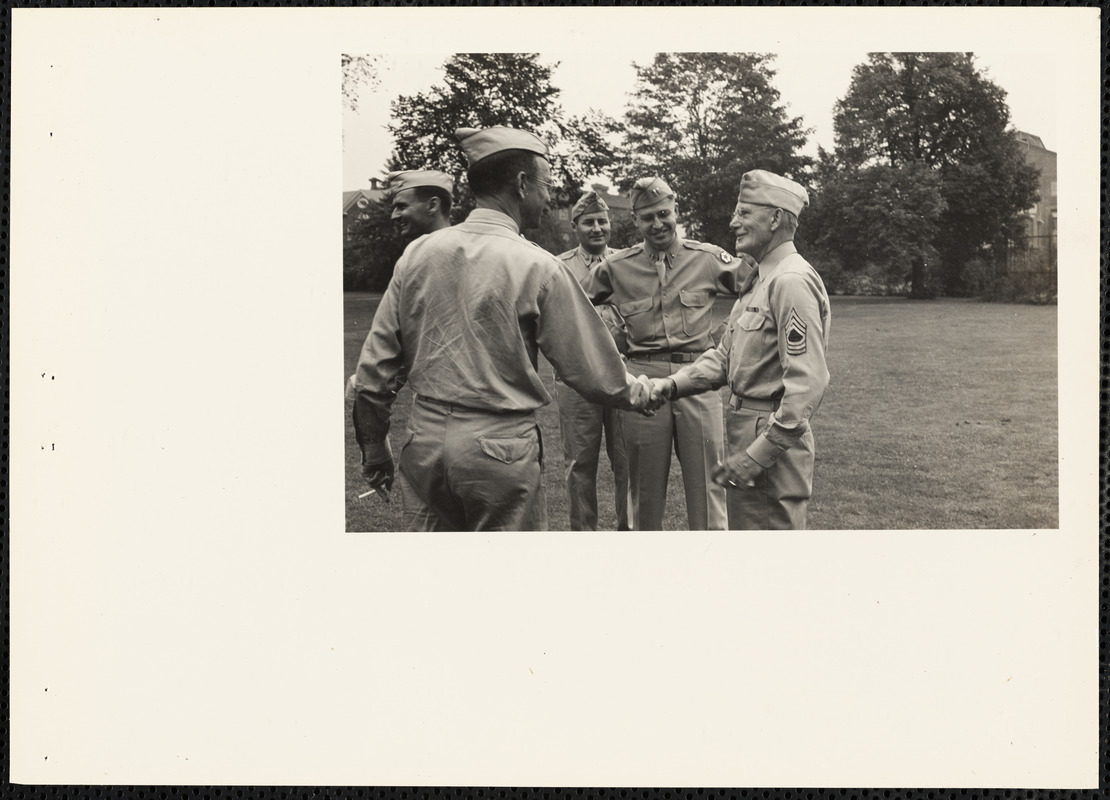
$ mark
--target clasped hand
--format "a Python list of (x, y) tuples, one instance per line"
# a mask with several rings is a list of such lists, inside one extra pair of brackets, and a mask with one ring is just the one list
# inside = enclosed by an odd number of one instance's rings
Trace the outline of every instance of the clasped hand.
[(663, 405), (669, 400), (673, 398), (675, 389), (673, 381), (669, 378), (648, 378), (645, 374), (635, 378), (629, 375), (628, 380), (633, 408), (646, 416), (652, 416)]

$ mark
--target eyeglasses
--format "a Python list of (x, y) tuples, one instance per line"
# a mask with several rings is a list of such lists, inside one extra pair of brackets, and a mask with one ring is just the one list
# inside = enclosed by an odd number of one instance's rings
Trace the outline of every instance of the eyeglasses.
[[(743, 204), (748, 206), (776, 210), (781, 210), (778, 206), (774, 206), (769, 204), (757, 203), (753, 203), (745, 201)], [(742, 218), (741, 207), (741, 203), (738, 203), (735, 209), (731, 219), (733, 223)]]
[(537, 176), (527, 173), (525, 173), (529, 178), (552, 189), (556, 188), (558, 187), (554, 184), (539, 178)]

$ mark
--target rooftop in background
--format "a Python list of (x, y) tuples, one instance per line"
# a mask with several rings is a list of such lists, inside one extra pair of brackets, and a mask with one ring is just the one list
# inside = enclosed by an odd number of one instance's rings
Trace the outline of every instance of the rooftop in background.
[(1020, 143), (1034, 146), (1043, 150), (1047, 150), (1041, 138), (1033, 134), (1018, 130), (1016, 133), (1016, 138)]
[(589, 188), (602, 197), (608, 206), (612, 209), (624, 211), (630, 211), (631, 207), (631, 202), (627, 193), (622, 193), (614, 187), (611, 187), (601, 182), (591, 182)]

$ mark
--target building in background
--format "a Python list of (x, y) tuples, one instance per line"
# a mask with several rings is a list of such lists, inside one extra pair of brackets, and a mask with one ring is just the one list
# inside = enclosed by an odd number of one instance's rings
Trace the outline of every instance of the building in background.
[(376, 178), (371, 178), (371, 189), (362, 189), (343, 192), (343, 217), (344, 241), (350, 241), (352, 227), (357, 221), (367, 219), (369, 207), (371, 203), (382, 198), (385, 194), (383, 182)]
[(1056, 258), (1057, 198), (1057, 154), (1045, 148), (1043, 142), (1038, 136), (1018, 130), (1016, 135), (1020, 150), (1026, 162), (1039, 170), (1040, 174), (1038, 190), (1041, 199), (1027, 211), (1027, 234), (1029, 238), (1029, 250), (1043, 256), (1050, 254), (1051, 263), (1055, 263)]

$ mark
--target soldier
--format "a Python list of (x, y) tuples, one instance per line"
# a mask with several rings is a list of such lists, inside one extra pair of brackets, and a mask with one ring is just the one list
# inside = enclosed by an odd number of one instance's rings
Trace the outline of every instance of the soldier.
[(387, 175), (389, 191), (391, 195), (391, 219), (403, 240), (409, 240), (450, 226), (450, 213), (452, 205), (453, 178), (448, 174), (435, 170), (407, 170), (391, 172)]
[(733, 529), (804, 529), (814, 467), (814, 440), (809, 421), (818, 408), (830, 378), (825, 359), (831, 316), (829, 300), (820, 276), (796, 250), (793, 239), (801, 211), (808, 205), (808, 192), (796, 182), (763, 170), (754, 170), (742, 176), (737, 206), (731, 222), (737, 249), (757, 259), (759, 268), (748, 278), (730, 315), (728, 327), (720, 345), (670, 377), (653, 381), (653, 401), (685, 397), (729, 384), (732, 394), (727, 422), (729, 456), (713, 477), (728, 488), (729, 525)]
[[(446, 173), (435, 170), (407, 170), (388, 172), (386, 190), (390, 197), (391, 217), (401, 239), (407, 242), (424, 235), (450, 226), (450, 212), (452, 205), (453, 178)], [(355, 375), (351, 375), (346, 383), (345, 400), (349, 413), (353, 412)]]
[(413, 241), (402, 255), (376, 314), (356, 371), (355, 433), (362, 451), (362, 473), (375, 491), (388, 492), (395, 474), (388, 436), (391, 409), (404, 375), (415, 395), (409, 425), (399, 457), (398, 485), (402, 504), (402, 523), (407, 530), (545, 530), (546, 506), (542, 485), (542, 446), (535, 411), (551, 401), (537, 372), (537, 352), (542, 352), (567, 384), (591, 401), (628, 409), (643, 407), (651, 383), (628, 376), (613, 340), (572, 276), (558, 260), (520, 235), (520, 230), (535, 227), (550, 197), (551, 175), (545, 143), (529, 132), (503, 127), (480, 130), (464, 128), (455, 131), (470, 165), (467, 175), (478, 205), (465, 222)]
[[(631, 192), (632, 212), (643, 242), (613, 254), (592, 269), (581, 284), (593, 303), (613, 302), (627, 325), (630, 369), (654, 377), (666, 377), (713, 346), (711, 335), (713, 302), (718, 292), (735, 295), (748, 270), (748, 264), (714, 245), (679, 238), (676, 233), (675, 194), (661, 178), (638, 179)], [(672, 451), (677, 453), (682, 469), (689, 529), (725, 530), (727, 522), (724, 489), (713, 482), (709, 473), (724, 455), (721, 397), (708, 394), (678, 400), (653, 417), (623, 416), (636, 529), (661, 530)]]
[[(618, 530), (630, 530), (630, 494), (627, 463), (622, 432), (622, 413), (615, 409), (591, 403), (569, 387), (556, 374), (555, 385), (563, 450), (571, 530), (596, 530), (598, 514), (596, 483), (600, 448), (603, 434), (615, 484), (615, 505)], [(596, 192), (588, 191), (578, 200), (571, 213), (579, 246), (558, 256), (578, 281), (584, 278), (592, 266), (614, 252), (608, 246), (611, 233), (608, 205)], [(621, 352), (627, 352), (623, 321), (611, 304), (595, 306)]]

